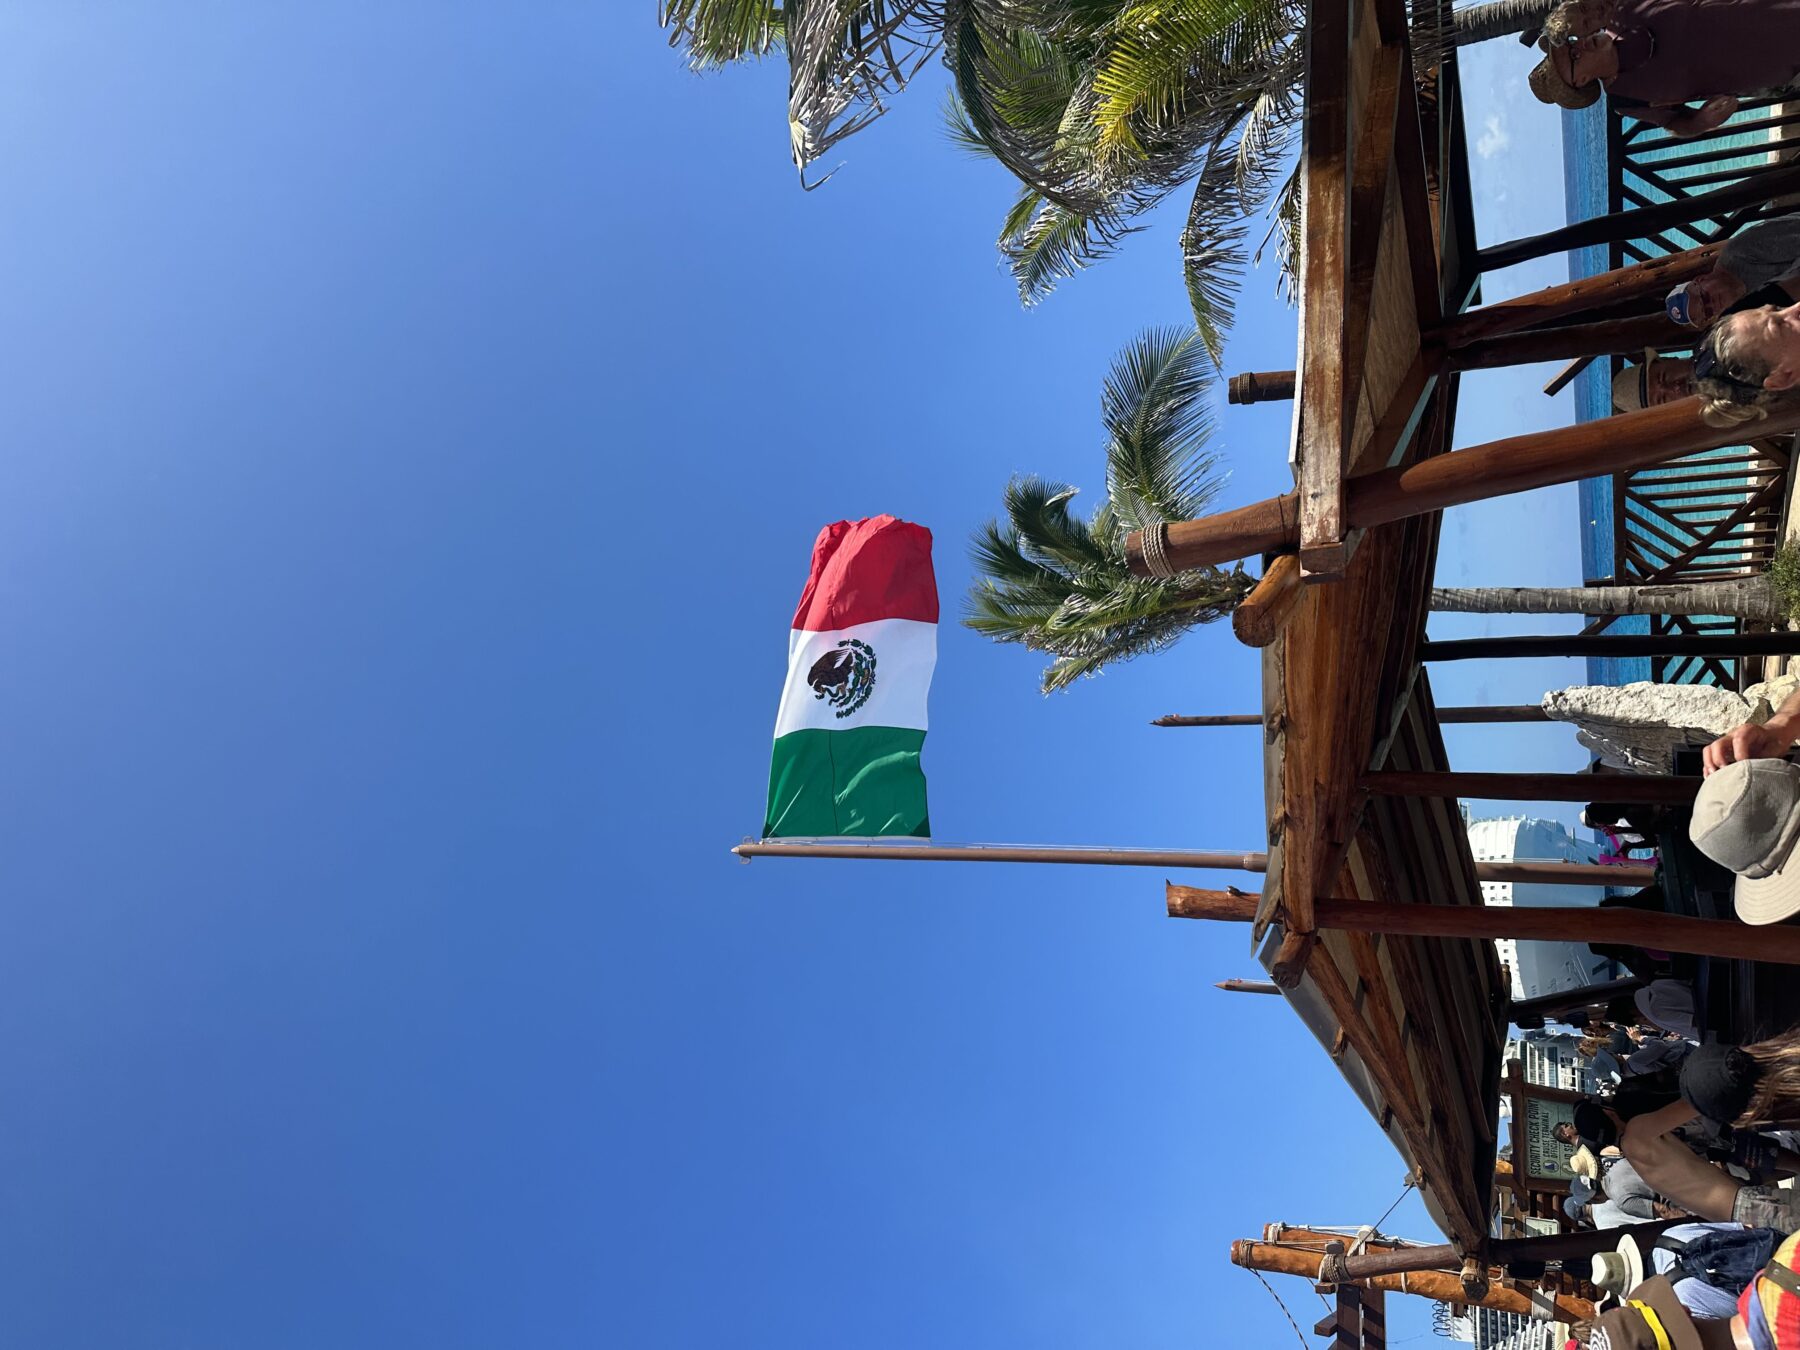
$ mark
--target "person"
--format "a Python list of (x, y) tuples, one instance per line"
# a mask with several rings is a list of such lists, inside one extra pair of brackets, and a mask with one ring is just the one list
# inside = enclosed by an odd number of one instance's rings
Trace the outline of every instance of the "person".
[(1711, 426), (1726, 427), (1767, 418), (1771, 410), (1791, 402), (1788, 392), (1800, 383), (1800, 305), (1772, 306), (1743, 310), (1718, 321), (1697, 344), (1694, 361), (1695, 392), (1702, 400), (1702, 417)]
[(1709, 270), (1671, 289), (1665, 298), (1665, 309), (1672, 322), (1703, 330), (1737, 307), (1754, 308), (1769, 304), (1793, 304), (1800, 285), (1800, 215), (1790, 214), (1768, 220), (1741, 231), (1725, 242)]
[(1680, 1063), (1694, 1048), (1693, 1042), (1678, 1036), (1665, 1035), (1659, 1032), (1649, 1035), (1642, 1034), (1642, 1030), (1634, 1028), (1639, 1046), (1625, 1062), (1625, 1072), (1634, 1075), (1647, 1075)]
[(1591, 1281), (1607, 1295), (1618, 1298), (1653, 1274), (1668, 1279), (1683, 1307), (1696, 1319), (1729, 1319), (1736, 1311), (1740, 1295), (1772, 1257), (1782, 1238), (1772, 1230), (1727, 1223), (1688, 1223), (1675, 1225), (1648, 1239), (1648, 1253), (1632, 1233), (1622, 1237), (1615, 1251), (1595, 1254), (1591, 1263)]
[(1796, 689), (1763, 723), (1743, 723), (1718, 737), (1705, 748), (1702, 757), (1703, 773), (1709, 776), (1735, 762), (1762, 758), (1778, 759), (1785, 755), (1800, 736), (1800, 689)]
[[(1736, 1334), (1741, 1314), (1735, 1312), (1730, 1320), (1696, 1320), (1682, 1304), (1673, 1286), (1663, 1276), (1653, 1276), (1630, 1288), (1622, 1305), (1600, 1313), (1593, 1321), (1587, 1340), (1588, 1350), (1738, 1350)], [(1757, 1346), (1754, 1350), (1791, 1350), (1791, 1346)]]
[(1614, 375), (1612, 383), (1612, 401), (1616, 412), (1633, 412), (1678, 401), (1694, 395), (1693, 358), (1667, 358), (1648, 348), (1641, 363), (1624, 366)]
[[(1740, 727), (1713, 742), (1702, 755), (1709, 772), (1695, 798), (1689, 829), (1690, 839), (1701, 853), (1735, 874), (1733, 905), (1739, 920), (1755, 925), (1783, 922), (1800, 912), (1800, 866), (1792, 856), (1800, 833), (1800, 766), (1778, 758), (1738, 757), (1742, 751), (1770, 748), (1788, 734), (1773, 718), (1761, 728)], [(1711, 769), (1712, 760), (1728, 756), (1731, 761)], [(1796, 701), (1791, 697), (1782, 704), (1784, 710)]]
[[(1542, 101), (1574, 110), (1592, 105), (1604, 91), (1616, 109), (1684, 138), (1705, 134), (1723, 124), (1738, 109), (1737, 95), (1788, 85), (1800, 70), (1800, 0), (1617, 0), (1610, 6), (1565, 4), (1548, 17), (1539, 44), (1546, 53), (1528, 79), (1532, 93)], [(1698, 110), (1686, 105), (1703, 99)]]
[(1665, 1276), (1651, 1276), (1628, 1290), (1621, 1305), (1601, 1311), (1588, 1328), (1587, 1350), (1800, 1350), (1800, 1275), (1795, 1274), (1800, 1238), (1789, 1238), (1737, 1298), (1735, 1309), (1728, 1318), (1696, 1318), (1683, 1304), (1676, 1289)]
[(1767, 1184), (1745, 1184), (1695, 1155), (1673, 1132), (1704, 1120), (1735, 1129), (1732, 1158), (1747, 1168), (1762, 1171), (1800, 1170), (1800, 1158), (1759, 1135), (1758, 1131), (1800, 1122), (1800, 1027), (1766, 1041), (1742, 1047), (1711, 1045), (1698, 1048), (1681, 1063), (1678, 1101), (1625, 1122), (1622, 1133), (1621, 1149), (1648, 1186), (1701, 1218), (1775, 1228), (1785, 1234), (1800, 1230), (1800, 1193)]

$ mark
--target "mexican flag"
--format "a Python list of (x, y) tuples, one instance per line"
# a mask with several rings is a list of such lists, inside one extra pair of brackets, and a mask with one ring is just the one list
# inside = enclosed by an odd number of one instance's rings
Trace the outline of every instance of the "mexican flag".
[(776, 726), (764, 837), (929, 835), (926, 789), (919, 756), (927, 727), (928, 692), (935, 663), (938, 602), (931, 557), (931, 533), (924, 527), (885, 516), (825, 526), (815, 542), (810, 573), (790, 631), (788, 670)]

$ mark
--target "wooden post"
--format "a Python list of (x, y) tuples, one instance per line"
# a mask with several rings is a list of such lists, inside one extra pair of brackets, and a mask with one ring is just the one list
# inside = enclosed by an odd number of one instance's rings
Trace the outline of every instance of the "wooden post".
[(1595, 217), (1539, 235), (1511, 241), (1476, 251), (1474, 265), (1484, 272), (1540, 257), (1595, 245), (1616, 243), (1660, 233), (1671, 228), (1768, 202), (1800, 189), (1800, 166), (1790, 164), (1754, 171), (1736, 183), (1676, 200)]
[(1800, 631), (1779, 630), (1767, 633), (1718, 635), (1694, 634), (1591, 634), (1543, 635), (1426, 641), (1419, 646), (1420, 661), (1437, 661), (1523, 657), (1658, 656), (1698, 656), (1726, 658), (1800, 654)]
[[(1737, 960), (1800, 966), (1800, 928), (1786, 925), (1751, 926), (1734, 920), (1708, 920), (1621, 908), (1411, 904), (1320, 898), (1315, 900), (1315, 927), (1357, 932), (1483, 940), (1508, 939), (1613, 944)], [(1168, 883), (1167, 908), (1172, 917), (1251, 923), (1259, 897), (1240, 892), (1208, 891)]]
[[(1447, 1303), (1469, 1303), (1499, 1311), (1574, 1322), (1591, 1320), (1595, 1313), (1591, 1302), (1566, 1294), (1535, 1294), (1495, 1285), (1481, 1299), (1469, 1300), (1458, 1274), (1437, 1270), (1424, 1270), (1399, 1274), (1376, 1276), (1357, 1282), (1367, 1288), (1407, 1293)], [(1267, 1272), (1291, 1274), (1317, 1281), (1324, 1254), (1241, 1239), (1231, 1245), (1232, 1263), (1245, 1268)]]
[(1671, 287), (1711, 269), (1722, 244), (1712, 244), (1678, 253), (1661, 255), (1640, 263), (1547, 288), (1473, 310), (1447, 320), (1432, 336), (1447, 348), (1463, 347), (1482, 339), (1520, 331), (1632, 301), (1663, 296)]
[(1232, 614), (1233, 632), (1243, 644), (1257, 648), (1267, 647), (1277, 639), (1298, 605), (1304, 591), (1299, 560), (1295, 554), (1278, 555), (1269, 565), (1257, 583)]
[[(1466, 724), (1545, 722), (1551, 720), (1539, 705), (1490, 705), (1476, 706), (1441, 707), (1436, 710), (1439, 725)], [(1226, 715), (1168, 715), (1152, 720), (1151, 725), (1164, 728), (1262, 726), (1265, 718), (1260, 714), (1230, 714)]]
[[(1742, 443), (1746, 428), (1718, 429), (1701, 421), (1699, 399), (1690, 399), (1545, 432), (1531, 433), (1349, 479), (1346, 517), (1351, 528), (1367, 528), (1469, 502), (1659, 463), (1680, 455)], [(1159, 560), (1168, 572), (1225, 563), (1256, 554), (1293, 551), (1299, 540), (1298, 498), (1293, 492), (1194, 521), (1159, 526)], [(1800, 399), (1754, 426), (1759, 438), (1800, 429)], [(1144, 532), (1134, 531), (1127, 536), (1126, 553), (1132, 572), (1144, 576), (1158, 575), (1145, 559)]]
[(1516, 801), (1598, 801), (1653, 804), (1684, 804), (1692, 802), (1704, 779), (1697, 777), (1661, 775), (1572, 773), (1507, 773), (1389, 770), (1365, 772), (1358, 785), (1375, 795), (1486, 799)]
[[(730, 851), (746, 861), (758, 857), (786, 857), (865, 860), (1093, 865), (1266, 872), (1267, 853), (1257, 852), (1051, 847), (813, 842), (777, 839), (742, 843)], [(1480, 862), (1475, 865), (1477, 878), (1485, 881), (1602, 886), (1643, 886), (1654, 880), (1652, 867), (1586, 864), (1552, 860), (1516, 860), (1509, 862)]]
[(1245, 372), (1231, 377), (1227, 386), (1228, 403), (1246, 405), (1266, 401), (1280, 401), (1293, 399), (1296, 376), (1293, 370), (1263, 372)]

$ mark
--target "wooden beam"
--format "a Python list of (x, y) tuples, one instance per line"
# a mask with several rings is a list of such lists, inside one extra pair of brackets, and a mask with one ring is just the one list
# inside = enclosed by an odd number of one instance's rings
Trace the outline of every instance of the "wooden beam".
[(1725, 214), (1742, 207), (1760, 205), (1800, 189), (1800, 164), (1763, 170), (1727, 186), (1667, 202), (1599, 216), (1535, 236), (1514, 240), (1477, 251), (1474, 264), (1484, 272), (1536, 258), (1595, 245), (1618, 243)]
[[(1308, 0), (1306, 7), (1306, 90), (1300, 162), (1304, 243), (1301, 259), (1299, 414), (1296, 420), (1298, 473), (1297, 548), (1307, 570), (1337, 573), (1345, 561), (1344, 491), (1348, 470), (1344, 425), (1346, 314), (1353, 301), (1346, 290), (1349, 238), (1349, 157), (1348, 120), (1351, 0)], [(1360, 311), (1366, 324), (1366, 295)]]
[(1359, 785), (1373, 794), (1388, 796), (1415, 796), (1527, 801), (1597, 801), (1656, 804), (1691, 802), (1704, 779), (1698, 777), (1658, 775), (1570, 773), (1506, 773), (1379, 770), (1364, 774)]
[(1294, 370), (1263, 372), (1244, 372), (1230, 378), (1227, 387), (1227, 401), (1232, 404), (1245, 405), (1268, 401), (1284, 401), (1293, 399), (1296, 379)]
[(1479, 340), (1541, 326), (1574, 315), (1585, 315), (1600, 309), (1661, 296), (1677, 284), (1711, 270), (1722, 244), (1711, 245), (1659, 256), (1637, 264), (1564, 283), (1473, 310), (1448, 319), (1433, 335), (1434, 340), (1449, 348), (1465, 346)]
[(1281, 996), (1281, 990), (1273, 982), (1238, 979), (1227, 979), (1216, 983), (1215, 987), (1223, 991), (1252, 994)]
[(1636, 976), (1516, 1001), (1510, 1005), (1508, 1017), (1516, 1024), (1541, 1021), (1555, 1021), (1584, 1026), (1586, 1022), (1573, 1022), (1568, 1015), (1607, 1004), (1615, 998), (1628, 996), (1645, 986), (1646, 981)]
[(1691, 346), (1696, 339), (1694, 330), (1680, 327), (1661, 312), (1619, 320), (1536, 329), (1480, 340), (1449, 352), (1450, 365), (1457, 370), (1497, 368), (1541, 362), (1619, 354), (1636, 356), (1647, 347)]
[(1419, 659), (1426, 662), (1455, 660), (1535, 657), (1648, 656), (1674, 656), (1730, 658), (1800, 654), (1800, 631), (1780, 631), (1756, 634), (1580, 634), (1504, 637), (1427, 641), (1419, 646)]
[[(1544, 1317), (1553, 1310), (1556, 1319), (1572, 1322), (1590, 1322), (1595, 1315), (1592, 1303), (1569, 1294), (1535, 1295), (1496, 1284), (1473, 1305), (1526, 1316)], [(1239, 1240), (1231, 1245), (1231, 1259), (1237, 1266), (1261, 1271), (1296, 1275), (1317, 1281), (1323, 1254), (1270, 1244)], [(1460, 1304), (1469, 1303), (1458, 1274), (1435, 1270), (1375, 1277), (1359, 1282), (1371, 1289), (1411, 1294), (1441, 1302)]]
[[(1454, 905), (1389, 903), (1322, 897), (1314, 902), (1316, 928), (1475, 940), (1511, 939), (1625, 945), (1692, 955), (1800, 966), (1800, 928), (1783, 925), (1751, 926), (1735, 920), (1700, 919), (1625, 908)], [(1171, 917), (1248, 923), (1253, 919), (1258, 896), (1168, 884), (1167, 907)]]
[[(1701, 421), (1699, 399), (1689, 399), (1568, 427), (1516, 436), (1349, 480), (1346, 518), (1352, 527), (1364, 528), (1479, 500), (1661, 463), (1679, 456), (1741, 443), (1745, 428), (1715, 428)], [(1256, 554), (1292, 551), (1299, 542), (1298, 501), (1291, 493), (1194, 521), (1176, 522), (1157, 528), (1163, 570), (1169, 572), (1225, 563)], [(1758, 435), (1780, 435), (1800, 428), (1799, 400), (1754, 426)], [(1144, 532), (1134, 530), (1126, 540), (1127, 560), (1136, 575), (1158, 575), (1145, 559)]]
[(1291, 617), (1303, 594), (1303, 585), (1299, 560), (1293, 553), (1280, 554), (1270, 563), (1257, 583), (1232, 614), (1232, 629), (1239, 641), (1251, 647), (1262, 648), (1275, 641)]

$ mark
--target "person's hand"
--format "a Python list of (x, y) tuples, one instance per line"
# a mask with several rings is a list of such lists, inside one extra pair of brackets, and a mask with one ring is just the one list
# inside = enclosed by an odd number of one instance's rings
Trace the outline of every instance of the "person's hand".
[(1704, 774), (1709, 775), (1731, 763), (1750, 759), (1779, 757), (1785, 754), (1793, 739), (1791, 730), (1772, 719), (1764, 724), (1745, 723), (1718, 738), (1706, 747), (1703, 753)]
[(1713, 121), (1713, 125), (1719, 125), (1738, 110), (1739, 100), (1734, 96), (1716, 96), (1705, 101), (1699, 110), (1699, 117)]

